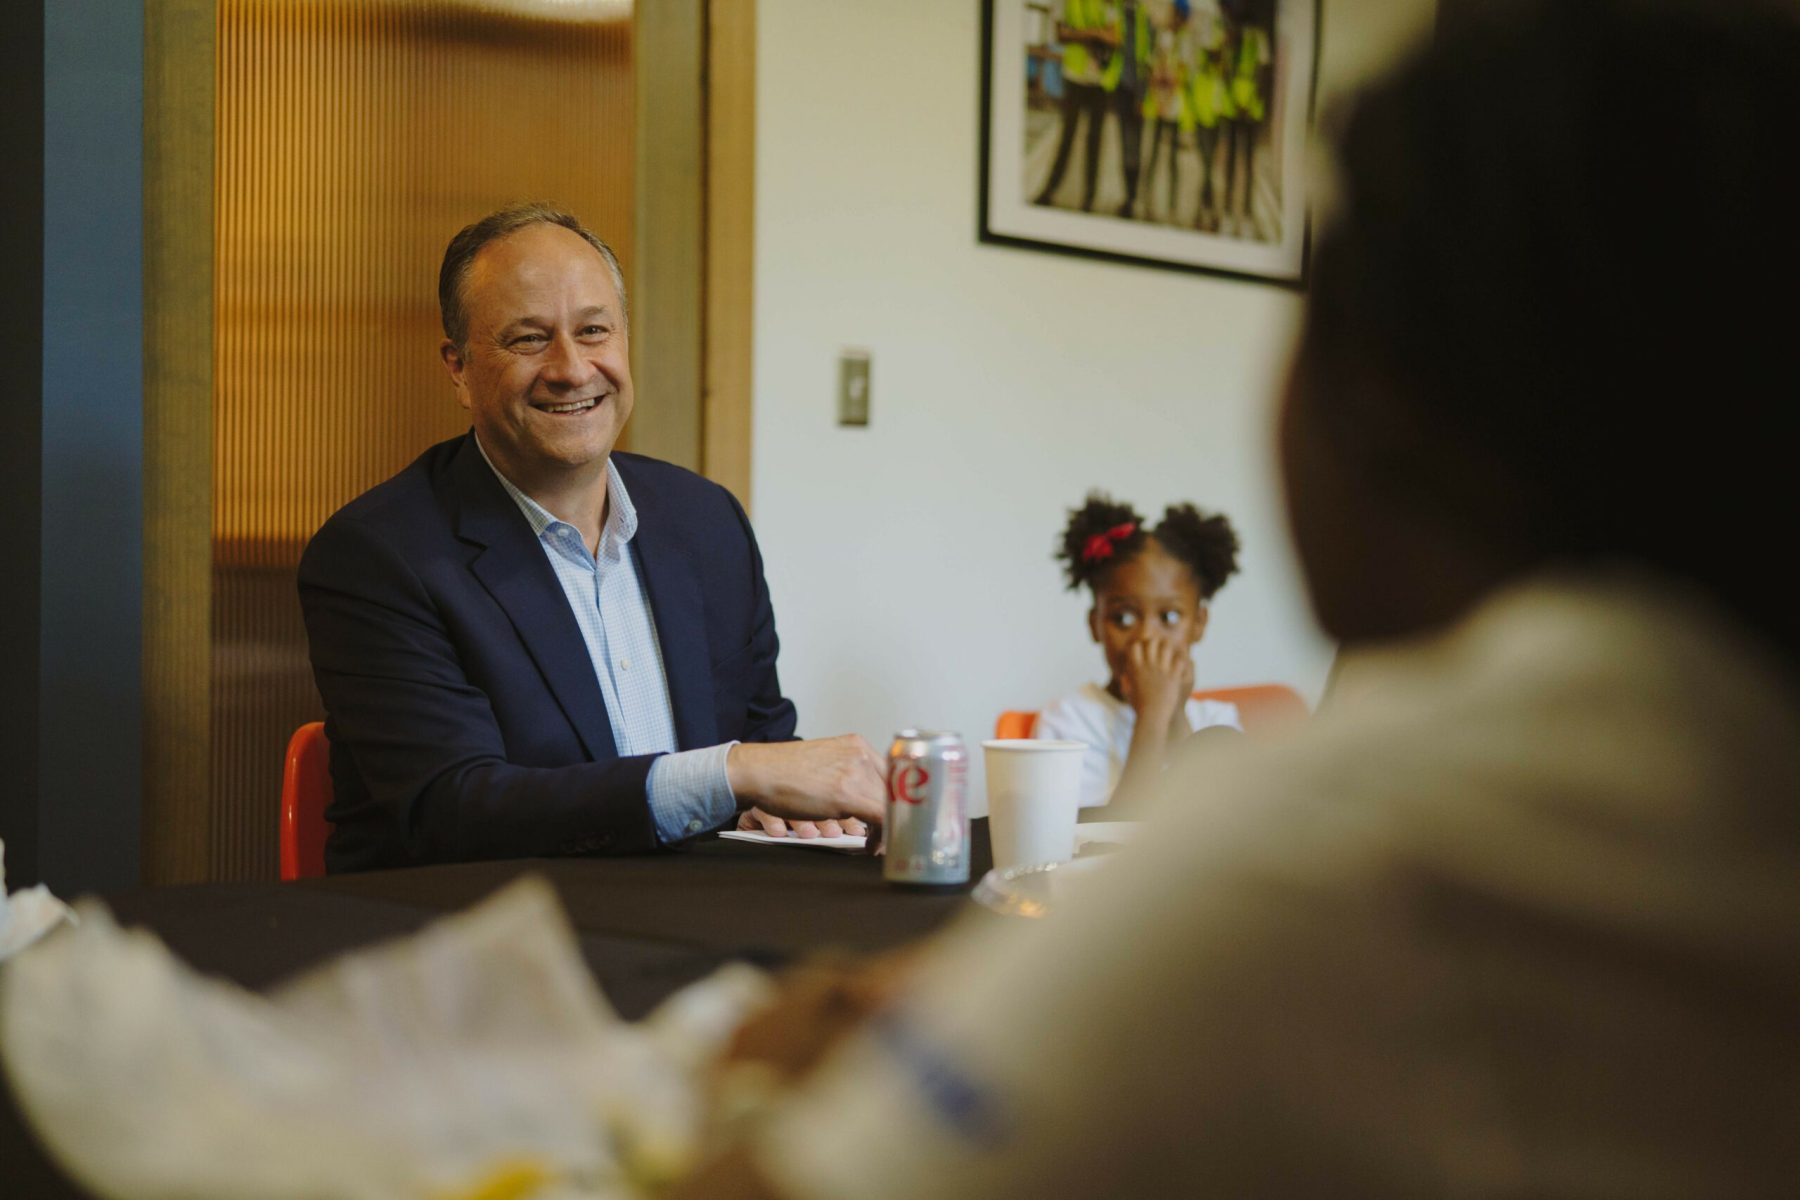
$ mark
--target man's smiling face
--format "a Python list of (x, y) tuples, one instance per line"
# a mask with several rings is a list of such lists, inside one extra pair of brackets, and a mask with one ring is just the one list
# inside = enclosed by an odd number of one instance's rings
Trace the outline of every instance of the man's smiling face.
[(627, 333), (621, 299), (604, 258), (579, 235), (556, 224), (531, 225), (487, 244), (474, 258), (460, 287), (468, 328), (462, 348), (445, 341), (442, 352), (460, 403), (469, 411), (481, 444), (497, 468), (524, 491), (551, 489), (598, 477), (634, 406)]

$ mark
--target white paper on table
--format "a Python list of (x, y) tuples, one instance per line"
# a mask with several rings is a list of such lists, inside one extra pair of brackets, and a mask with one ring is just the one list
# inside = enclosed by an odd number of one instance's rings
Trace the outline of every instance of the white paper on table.
[(802, 838), (790, 835), (778, 837), (760, 831), (732, 830), (720, 832), (719, 837), (765, 845), (788, 845), (848, 852), (860, 852), (866, 849), (866, 835), (842, 835), (835, 837)]

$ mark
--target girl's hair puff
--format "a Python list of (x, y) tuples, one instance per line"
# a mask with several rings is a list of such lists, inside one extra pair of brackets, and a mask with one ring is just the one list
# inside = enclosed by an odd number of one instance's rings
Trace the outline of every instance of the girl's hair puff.
[[(1063, 563), (1069, 591), (1092, 586), (1114, 565), (1135, 553), (1149, 536), (1141, 515), (1129, 505), (1117, 502), (1103, 492), (1093, 490), (1081, 507), (1071, 510), (1055, 557)], [(1094, 553), (1103, 541), (1108, 548), (1102, 553)], [(1129, 526), (1129, 533), (1121, 532)]]
[(1113, 500), (1108, 494), (1094, 490), (1081, 507), (1071, 510), (1055, 556), (1063, 564), (1069, 590), (1089, 588), (1097, 591), (1105, 576), (1116, 566), (1135, 557), (1151, 539), (1193, 572), (1202, 600), (1209, 600), (1238, 569), (1239, 540), (1228, 519), (1221, 514), (1205, 514), (1189, 503), (1168, 506), (1160, 523), (1151, 530), (1133, 506)]
[(1189, 503), (1168, 506), (1153, 533), (1154, 538), (1170, 556), (1185, 564), (1194, 572), (1202, 600), (1209, 600), (1238, 569), (1239, 540), (1227, 517), (1222, 514), (1205, 514)]

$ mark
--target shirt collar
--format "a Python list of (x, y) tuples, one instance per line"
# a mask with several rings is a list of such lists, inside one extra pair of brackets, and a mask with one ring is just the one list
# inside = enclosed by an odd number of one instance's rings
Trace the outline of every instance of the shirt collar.
[[(601, 531), (600, 540), (603, 547), (610, 543), (620, 546), (630, 543), (638, 527), (637, 513), (621, 477), (609, 455), (606, 461), (606, 477), (608, 501), (606, 522)], [(495, 466), (476, 434), (472, 435), (484, 461), (527, 520), (536, 536), (542, 538), (546, 531), (558, 525), (568, 525), (520, 489)]]

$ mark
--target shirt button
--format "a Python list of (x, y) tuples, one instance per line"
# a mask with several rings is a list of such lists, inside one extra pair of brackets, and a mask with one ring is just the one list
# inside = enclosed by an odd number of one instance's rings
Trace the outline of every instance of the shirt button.
[(629, 672), (631, 665), (629, 659), (621, 658), (618, 665), (621, 671)]
[(698, 819), (693, 819), (688, 823), (686, 828), (689, 833), (697, 833), (701, 831), (703, 827), (703, 823)]

